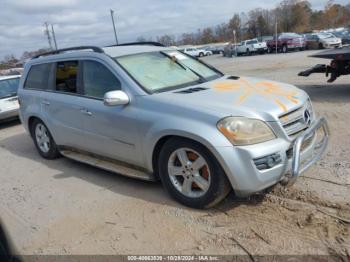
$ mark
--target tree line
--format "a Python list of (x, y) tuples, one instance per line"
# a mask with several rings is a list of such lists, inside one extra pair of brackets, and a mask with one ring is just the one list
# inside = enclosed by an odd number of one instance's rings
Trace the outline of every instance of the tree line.
[[(156, 37), (155, 40), (167, 46), (180, 45), (196, 45), (219, 42), (224, 42), (233, 41), (233, 31), (236, 32), (237, 41), (253, 38), (258, 38), (264, 36), (271, 36), (275, 34), (277, 22), (277, 32), (285, 32), (308, 33), (317, 30), (321, 30), (340, 27), (350, 27), (350, 3), (346, 5), (337, 4), (332, 0), (327, 1), (323, 10), (313, 10), (309, 1), (303, 0), (283, 0), (273, 9), (269, 9), (257, 8), (252, 10), (247, 13), (235, 13), (229, 21), (217, 25), (213, 27), (209, 27), (203, 28), (191, 33), (184, 33), (178, 37), (168, 34)], [(136, 39), (138, 41), (151, 41), (155, 39), (151, 38), (147, 39), (141, 36)]]

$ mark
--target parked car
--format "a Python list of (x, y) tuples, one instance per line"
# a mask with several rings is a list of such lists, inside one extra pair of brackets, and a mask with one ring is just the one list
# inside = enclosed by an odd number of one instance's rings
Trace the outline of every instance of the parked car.
[(329, 33), (319, 33), (317, 34), (316, 34), (319, 39), (320, 45), (319, 47), (322, 49), (324, 48), (328, 48), (341, 47), (342, 45), (342, 40), (339, 38), (334, 36), (333, 34)]
[(21, 75), (15, 75), (13, 76), (0, 76), (0, 121), (10, 120), (18, 117), (19, 105), (18, 103), (17, 92)]
[(277, 48), (278, 52), (282, 52), (285, 53), (291, 50), (304, 50), (306, 45), (304, 38), (300, 35), (295, 33), (283, 33), (279, 35), (278, 34), (277, 41), (275, 36), (273, 40), (268, 40), (267, 42), (268, 52), (270, 53), (275, 51), (276, 49), (276, 41), (277, 43)]
[(237, 46), (237, 55), (243, 55), (241, 54), (250, 55), (254, 53), (260, 53), (262, 54), (267, 52), (267, 47), (266, 42), (259, 42), (258, 39), (250, 39), (252, 40), (247, 40), (243, 41), (238, 45)]
[(182, 50), (184, 53), (195, 57), (199, 57), (208, 56), (214, 54), (211, 51), (197, 48), (191, 47), (190, 48), (186, 48)]
[(224, 50), (224, 45), (216, 45), (214, 46), (208, 46), (204, 48), (204, 50), (209, 51), (213, 54), (223, 54)]
[(336, 31), (332, 33), (334, 35), (342, 40), (342, 45), (349, 45), (350, 43), (350, 32), (346, 30), (342, 31)]
[(333, 34), (329, 33), (316, 33), (312, 34), (309, 34), (305, 35), (306, 43), (306, 49), (318, 49), (329, 48), (340, 47), (342, 46), (342, 42), (341, 38), (335, 37)]
[(60, 50), (38, 56), (27, 62), (19, 89), (20, 113), (22, 123), (31, 136), (40, 155), (45, 158), (52, 159), (63, 156), (124, 175), (146, 180), (160, 179), (170, 195), (183, 204), (197, 208), (205, 208), (217, 204), (233, 189), (237, 196), (247, 196), (264, 190), (280, 182), (293, 183), (298, 176), (319, 159), (327, 146), (328, 136), (327, 124), (325, 118), (317, 118), (307, 93), (292, 85), (250, 77), (239, 77), (225, 75), (213, 67), (171, 48), (130, 43), (126, 45), (101, 48), (97, 47), (79, 47)]

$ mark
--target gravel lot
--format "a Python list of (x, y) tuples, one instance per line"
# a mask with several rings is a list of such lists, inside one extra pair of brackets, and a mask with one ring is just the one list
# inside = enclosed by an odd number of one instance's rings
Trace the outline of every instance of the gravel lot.
[(296, 84), (310, 94), (317, 112), (327, 117), (331, 131), (330, 144), (326, 155), (317, 165), (304, 174), (292, 188), (277, 187), (268, 195), (259, 195), (246, 199), (237, 199), (232, 195), (215, 209), (202, 211), (189, 209), (176, 203), (166, 194), (160, 183), (148, 183), (119, 176), (63, 158), (53, 161), (44, 160), (38, 155), (31, 140), (18, 122), (0, 125), (0, 215), (19, 253), (24, 254), (191, 254), (244, 254), (248, 252), (255, 255), (272, 254), (325, 254), (350, 255), (350, 241), (349, 224), (336, 217), (350, 220), (350, 132), (349, 128), (350, 112), (350, 77), (343, 77), (333, 84), (327, 84), (324, 76), (316, 75), (309, 78), (297, 77), (298, 72), (324, 60), (306, 58), (313, 52), (299, 52), (286, 54), (231, 58), (216, 56), (204, 58), (205, 61), (232, 75), (251, 75)]

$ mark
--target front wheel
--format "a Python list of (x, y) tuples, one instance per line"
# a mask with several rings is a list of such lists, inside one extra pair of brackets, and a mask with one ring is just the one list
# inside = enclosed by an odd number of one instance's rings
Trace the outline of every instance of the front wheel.
[(208, 208), (215, 205), (224, 199), (230, 191), (231, 187), (225, 174), (218, 162), (206, 148), (200, 144), (190, 140), (175, 138), (166, 142), (161, 151), (158, 164), (160, 177), (165, 188), (174, 199), (187, 206), (195, 208)]
[(31, 134), (34, 141), (36, 147), (39, 153), (43, 158), (50, 159), (54, 159), (59, 157), (60, 155), (55, 142), (51, 134), (46, 126), (41, 120), (37, 119), (35, 120), (34, 120), (31, 126)]
[(203, 57), (205, 55), (202, 53), (203, 52), (199, 53), (199, 57)]
[(282, 51), (283, 53), (287, 53), (288, 51), (288, 47), (285, 45), (282, 46)]

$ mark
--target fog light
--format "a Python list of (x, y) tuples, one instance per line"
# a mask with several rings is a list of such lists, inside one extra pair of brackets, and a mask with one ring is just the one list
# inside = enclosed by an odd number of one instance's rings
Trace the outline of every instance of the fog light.
[(282, 161), (280, 154), (276, 153), (271, 155), (256, 159), (254, 159), (254, 162), (258, 170), (263, 170), (270, 169), (277, 165), (281, 163)]

